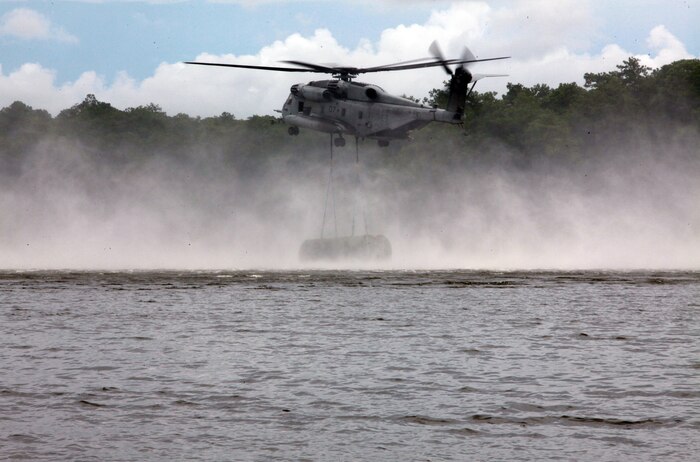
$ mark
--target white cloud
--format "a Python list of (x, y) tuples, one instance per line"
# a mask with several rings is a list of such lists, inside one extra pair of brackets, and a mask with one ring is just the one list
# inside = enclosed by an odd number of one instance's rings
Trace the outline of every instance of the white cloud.
[[(439, 40), (446, 55), (459, 56), (465, 43), (480, 57), (511, 54), (511, 60), (475, 65), (477, 72), (508, 73), (509, 78), (485, 79), (476, 86), (479, 91), (504, 91), (508, 81), (529, 85), (544, 83), (555, 86), (562, 82), (582, 82), (584, 72), (600, 72), (612, 70), (632, 53), (613, 43), (590, 53), (589, 44), (579, 38), (594, 33), (596, 20), (581, 2), (573, 0), (540, 0), (495, 7), (486, 2), (457, 2), (444, 9), (433, 11), (423, 24), (400, 25), (384, 30), (377, 41), (363, 40), (352, 49), (340, 44), (328, 29), (319, 29), (309, 36), (294, 34), (262, 48), (257, 54), (245, 56), (200, 54), (193, 60), (200, 61), (272, 65), (288, 59), (359, 66), (371, 66), (428, 56), (428, 48), (433, 39)], [(192, 115), (216, 115), (226, 111), (242, 117), (258, 114), (271, 114), (280, 107), (293, 83), (327, 77), (316, 74), (296, 74), (185, 65), (181, 63), (161, 63), (150, 77), (138, 81), (121, 72), (111, 83), (92, 72), (85, 72), (77, 81), (56, 86), (54, 72), (37, 64), (27, 64), (6, 76), (0, 71), (0, 107), (16, 100), (55, 112), (81, 101), (88, 92), (121, 108), (156, 102), (171, 114), (182, 112)], [(360, 79), (376, 83), (393, 93), (424, 97), (433, 88), (439, 87), (447, 77), (441, 68), (365, 75)], [(651, 30), (647, 41), (651, 54), (638, 56), (647, 66), (658, 67), (677, 59), (692, 57), (681, 42), (663, 25)]]
[(667, 64), (677, 60), (693, 58), (693, 56), (688, 52), (683, 44), (663, 25), (659, 25), (652, 29), (647, 41), (649, 48), (655, 51), (657, 55), (655, 59), (645, 59), (645, 64), (655, 66)]
[(25, 8), (16, 8), (4, 14), (0, 19), (0, 36), (7, 36), (14, 37), (25, 40), (55, 40), (63, 42), (76, 43), (79, 39), (65, 31), (62, 27), (52, 25), (50, 20), (41, 14), (33, 10)]

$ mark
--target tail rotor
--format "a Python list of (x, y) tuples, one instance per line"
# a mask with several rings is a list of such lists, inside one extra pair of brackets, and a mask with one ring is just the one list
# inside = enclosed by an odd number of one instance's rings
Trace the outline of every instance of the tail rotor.
[[(449, 88), (449, 93), (447, 110), (454, 113), (454, 118), (457, 120), (462, 118), (467, 98), (471, 93), (477, 81), (485, 77), (505, 76), (501, 74), (474, 74), (470, 71), (470, 67), (474, 62), (483, 61), (476, 58), (474, 54), (465, 46), (460, 59), (445, 59), (445, 58), (436, 40), (429, 46), (429, 51), (450, 77)], [(459, 63), (454, 70), (450, 68), (450, 64)]]
[[(461, 63), (462, 61), (472, 61), (476, 59), (471, 51), (465, 46), (461, 60), (446, 60), (436, 40), (434, 41), (429, 48), (430, 52), (442, 66), (446, 73), (451, 76), (449, 84), (449, 95), (448, 99), (447, 110), (454, 113), (454, 119), (461, 119), (463, 115), (470, 82), (472, 82), (472, 75), (468, 68), (469, 63)], [(449, 65), (456, 61), (460, 62), (459, 66), (452, 70)]]

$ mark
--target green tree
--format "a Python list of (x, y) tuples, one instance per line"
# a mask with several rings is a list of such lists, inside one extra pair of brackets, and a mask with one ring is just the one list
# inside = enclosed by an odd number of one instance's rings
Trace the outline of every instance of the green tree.
[(31, 151), (36, 145), (49, 132), (52, 119), (49, 113), (44, 110), (37, 110), (19, 101), (15, 101), (9, 106), (0, 110), (0, 173), (6, 170), (16, 172), (20, 165), (22, 154)]
[(668, 118), (686, 123), (700, 124), (700, 60), (681, 60), (664, 66), (653, 73), (654, 84), (656, 91), (651, 103), (655, 113), (663, 115)]

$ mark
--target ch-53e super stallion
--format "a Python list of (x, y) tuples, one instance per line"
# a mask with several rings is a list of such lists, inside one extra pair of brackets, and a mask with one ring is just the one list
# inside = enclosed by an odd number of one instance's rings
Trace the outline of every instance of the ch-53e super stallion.
[[(373, 67), (352, 67), (316, 64), (297, 61), (282, 61), (297, 67), (284, 67), (202, 62), (187, 62), (186, 64), (252, 69), (285, 72), (305, 72), (330, 74), (332, 79), (293, 84), (280, 112), (290, 135), (298, 135), (300, 127), (330, 133), (335, 146), (345, 146), (345, 135), (378, 140), (379, 146), (388, 146), (391, 140), (408, 138), (409, 132), (423, 127), (433, 121), (455, 124), (462, 124), (466, 100), (478, 80), (485, 77), (496, 77), (502, 74), (475, 74), (468, 69), (472, 63), (505, 59), (509, 57), (477, 59), (466, 46), (460, 59), (445, 59), (437, 43), (433, 42), (429, 49), (433, 57)], [(424, 105), (403, 97), (390, 94), (377, 85), (355, 81), (360, 74), (417, 69), (440, 66), (450, 75), (448, 104), (446, 110)], [(449, 66), (456, 66), (454, 70)]]

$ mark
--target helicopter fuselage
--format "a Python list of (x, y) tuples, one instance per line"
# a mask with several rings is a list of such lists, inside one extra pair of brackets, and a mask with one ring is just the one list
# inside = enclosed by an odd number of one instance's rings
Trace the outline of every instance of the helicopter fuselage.
[(409, 132), (423, 127), (433, 121), (460, 124), (462, 114), (424, 105), (403, 97), (392, 95), (376, 85), (338, 79), (315, 81), (304, 84), (292, 85), (290, 94), (282, 108), (282, 118), (289, 127), (289, 133), (295, 135), (299, 133), (299, 127), (334, 134), (376, 139), (383, 144), (391, 140), (408, 138)]

